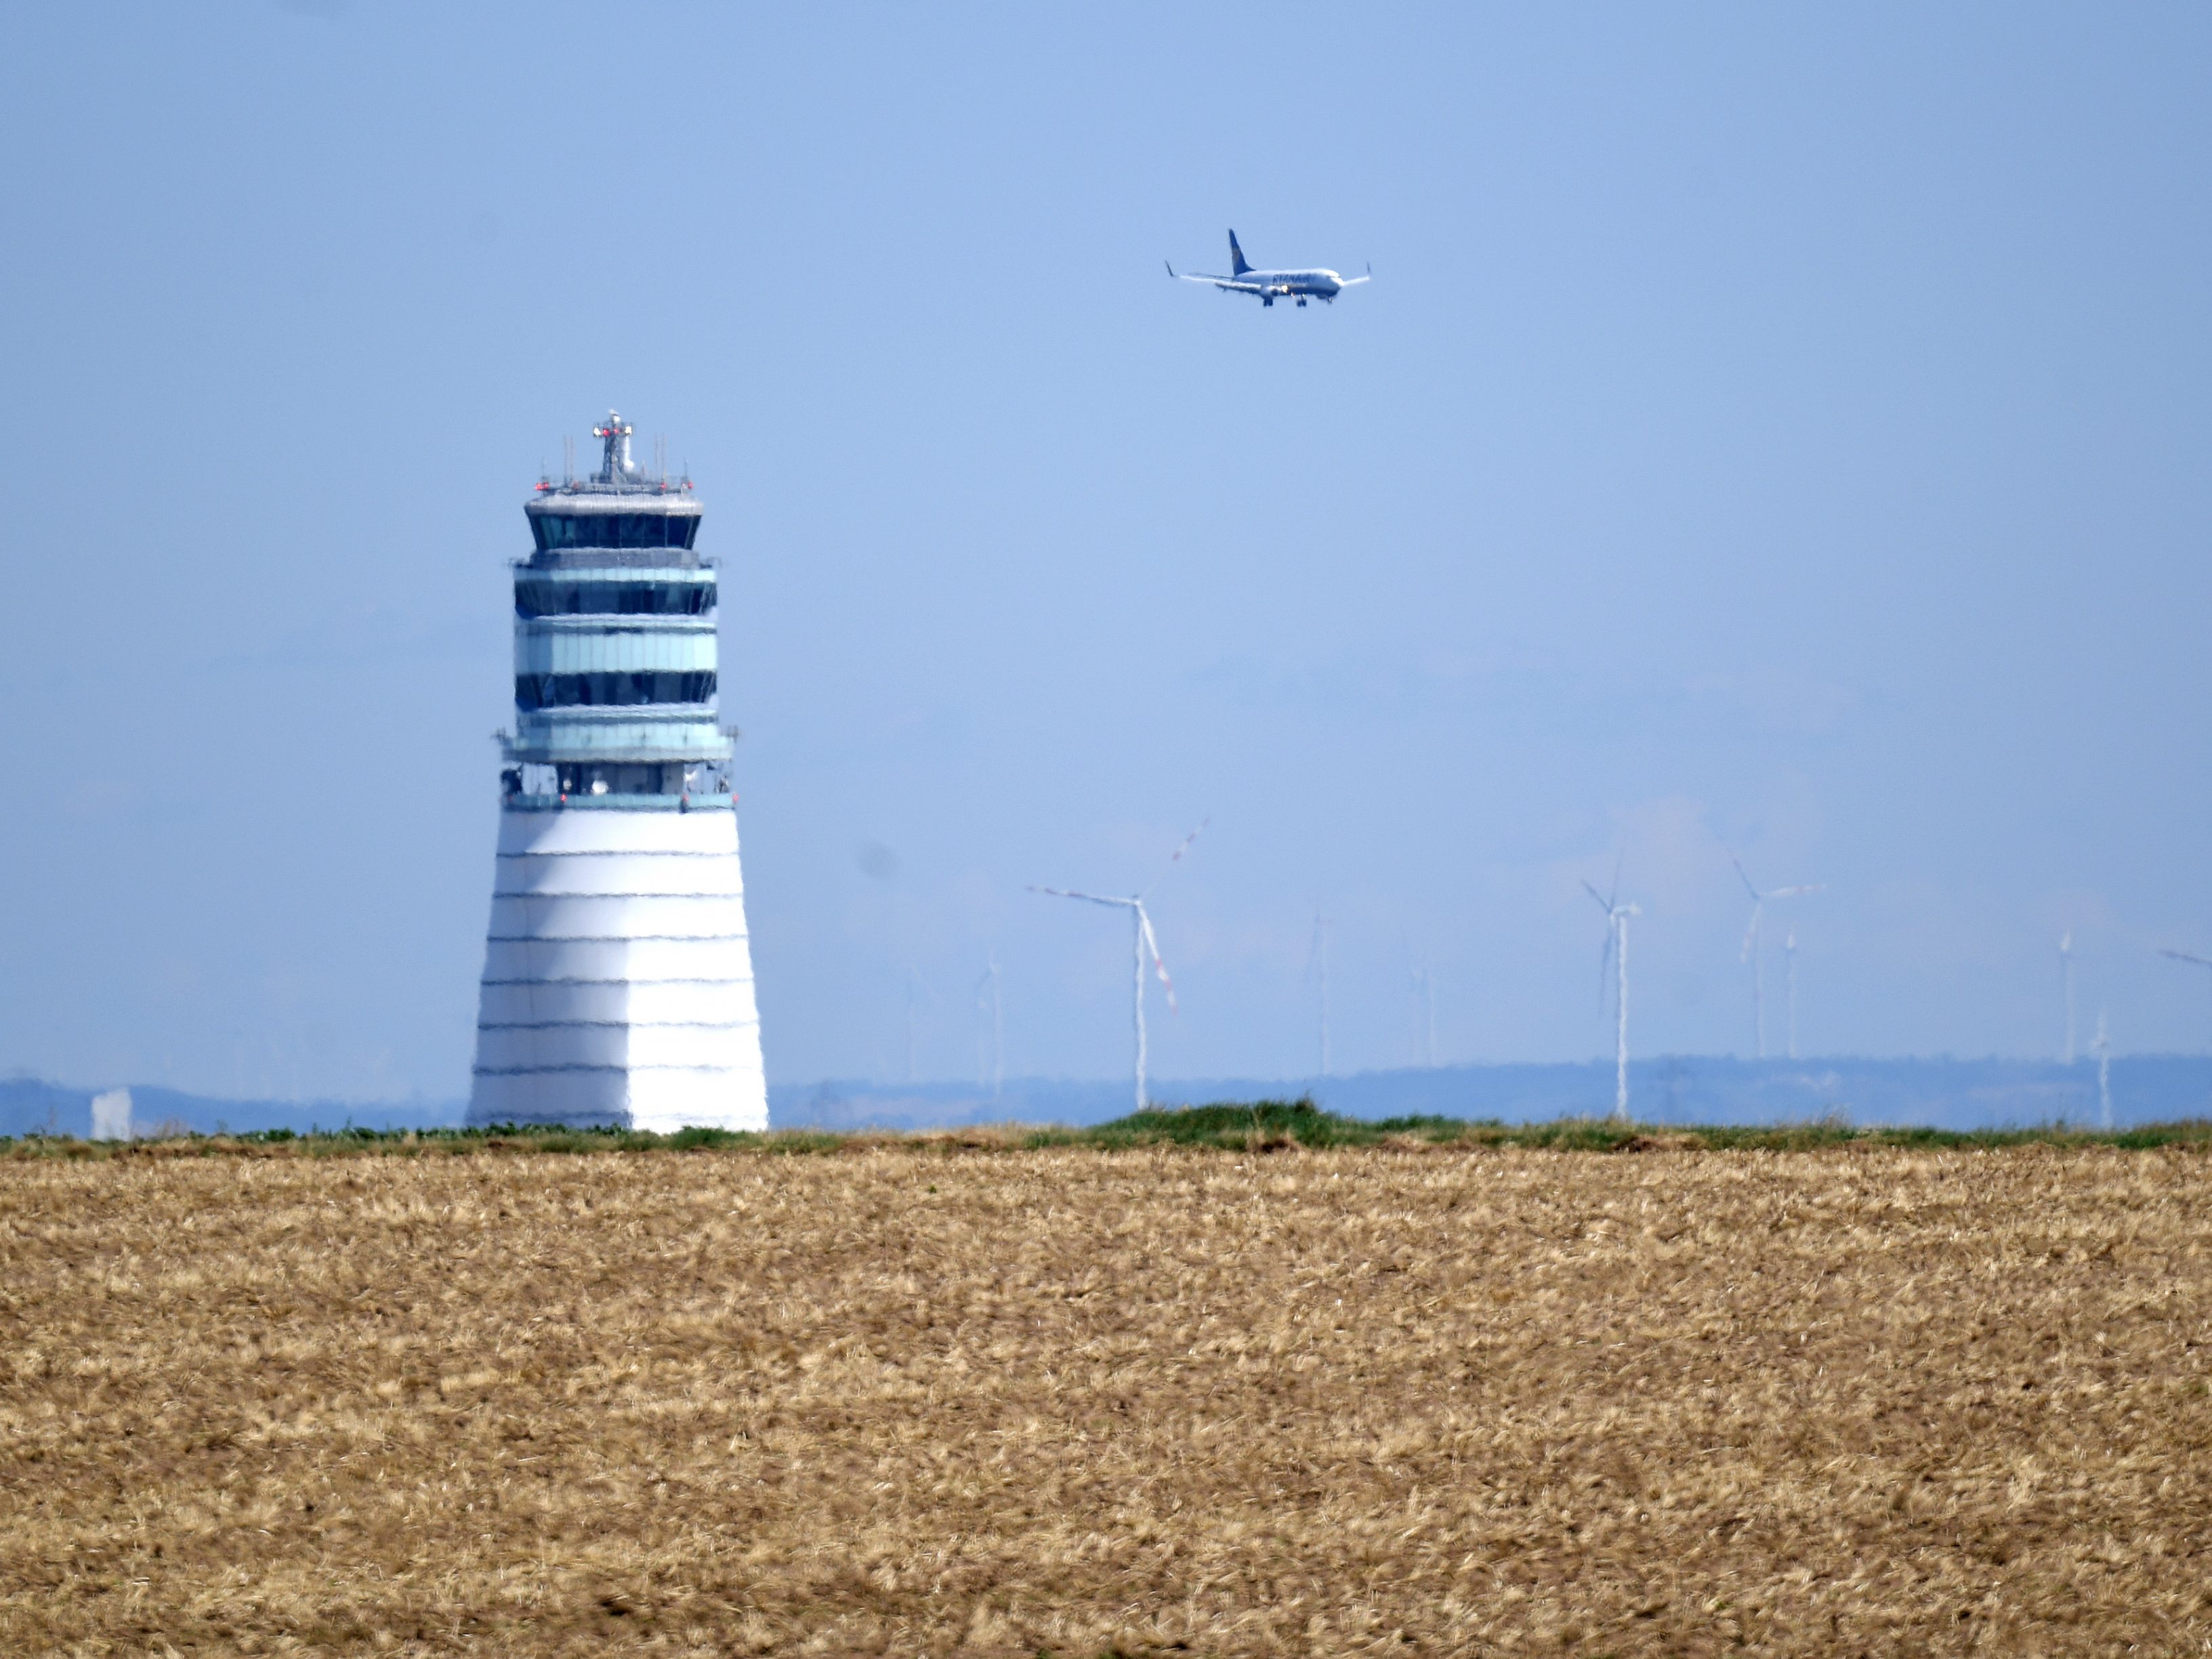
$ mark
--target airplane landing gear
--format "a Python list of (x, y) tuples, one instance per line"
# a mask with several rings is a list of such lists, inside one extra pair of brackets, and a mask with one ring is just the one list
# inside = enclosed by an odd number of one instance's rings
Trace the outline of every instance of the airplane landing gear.
[(1263, 307), (1271, 308), (1274, 301), (1273, 295), (1262, 295)]
[(1302, 297), (1298, 299), (1297, 302), (1299, 308), (1304, 308), (1307, 304), (1307, 300)]

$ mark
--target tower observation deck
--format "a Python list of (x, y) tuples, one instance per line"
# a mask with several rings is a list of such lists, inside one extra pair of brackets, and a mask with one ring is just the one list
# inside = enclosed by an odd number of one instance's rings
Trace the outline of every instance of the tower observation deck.
[(648, 474), (630, 457), (631, 427), (612, 411), (592, 431), (604, 445), (600, 469), (586, 479), (542, 480), (525, 507), (534, 549), (514, 562), (515, 732), (503, 738), (502, 806), (468, 1121), (606, 1123), (662, 1131), (690, 1125), (765, 1128), (766, 1097), (729, 766), (732, 747), (717, 717), (717, 566), (696, 549), (702, 511), (689, 481)]

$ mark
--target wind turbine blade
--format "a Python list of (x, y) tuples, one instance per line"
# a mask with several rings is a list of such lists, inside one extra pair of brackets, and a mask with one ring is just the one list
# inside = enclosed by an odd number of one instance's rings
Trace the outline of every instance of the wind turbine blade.
[(1734, 853), (1729, 853), (1730, 860), (1747, 891), (1756, 902), (1765, 897), (1752, 882), (1740, 860)]
[(1756, 944), (1759, 927), (1763, 911), (1764, 896), (1757, 896), (1741, 947), (1741, 961), (1750, 962)]
[(1779, 898), (1808, 895), (1826, 890), (1826, 884), (1811, 884), (1790, 886), (1772, 890), (1763, 896), (1769, 898)]
[(1616, 939), (1618, 922), (1609, 913), (1607, 928), (1601, 949), (1599, 982), (1599, 1009), (1601, 1013), (1606, 1006), (1610, 983), (1609, 974)]
[(1587, 879), (1583, 879), (1581, 884), (1596, 903), (1610, 915), (1613, 907), (1609, 901), (1599, 894), (1596, 889)]
[(2160, 948), (2159, 954), (2176, 960), (2212, 968), (2212, 958), (2190, 952), (2171, 949)]
[(1172, 982), (1160, 954), (1148, 915), (1139, 903), (1136, 908), (1139, 922), (1147, 951), (1151, 956), (1156, 973), (1165, 990), (1166, 999), (1171, 1012), (1179, 1014), (1179, 1007)]
[(1182, 861), (1192, 845), (1210, 824), (1210, 817), (1187, 836), (1172, 852), (1168, 861), (1169, 869), (1146, 887), (1139, 896), (1148, 895), (1168, 873), (1171, 873), (1173, 867)]
[(1072, 890), (1065, 890), (1031, 884), (1030, 890), (1047, 895), (1062, 896), (1110, 906), (1127, 908), (1136, 902), (1129, 898), (1103, 896)]
[(1617, 854), (1616, 865), (1612, 882), (1605, 904), (1609, 914), (1613, 911), (1618, 898), (1620, 878), (1625, 862), (1625, 845)]

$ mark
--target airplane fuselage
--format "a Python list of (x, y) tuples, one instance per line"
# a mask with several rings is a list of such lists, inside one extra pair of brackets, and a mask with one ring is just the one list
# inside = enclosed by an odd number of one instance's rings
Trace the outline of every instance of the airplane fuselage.
[(1317, 297), (1332, 301), (1345, 285), (1338, 272), (1325, 269), (1287, 270), (1246, 270), (1235, 280), (1258, 288), (1263, 298), (1286, 297)]

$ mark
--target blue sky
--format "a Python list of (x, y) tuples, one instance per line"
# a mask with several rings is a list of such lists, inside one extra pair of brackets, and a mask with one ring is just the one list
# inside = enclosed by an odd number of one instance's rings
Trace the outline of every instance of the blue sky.
[[(530, 482), (611, 403), (693, 470), (724, 570), (724, 708), (742, 727), (743, 835), (771, 1077), (902, 1075), (911, 969), (924, 1075), (974, 1071), (975, 977), (998, 952), (1014, 1071), (1109, 1076), (1126, 1066), (1126, 938), (1113, 917), (1028, 894), (1029, 882), (1132, 890), (1201, 818), (1212, 827), (1153, 905), (1183, 1012), (1154, 1020), (1160, 1073), (1298, 1075), (1314, 1066), (1313, 918), (1330, 917), (1334, 1062), (1346, 1070), (1417, 1057), (1411, 966), (1432, 963), (1444, 1059), (1573, 1059), (1607, 1048), (1588, 877), (1633, 896), (1637, 1048), (1748, 1053), (1753, 1037), (1733, 846), (1764, 883), (1826, 882), (1797, 908), (1805, 1046), (1817, 1052), (2039, 1054), (2058, 1043), (2057, 934), (2077, 937), (2085, 1030), (2102, 1006), (2123, 1050), (2212, 1044), (2212, 986), (2154, 947), (2212, 948), (2206, 661), (2212, 19), (2192, 8), (1195, 9), (455, 8), (298, 2), (182, 9), (47, 8), (15, 15), (0, 118), (14, 169), (0, 340), (15, 429), (0, 758), (15, 785), (0, 873), (0, 1067), (233, 1092), (449, 1097), (465, 1091), (496, 813), (494, 731), (509, 720), (507, 572)], [(1159, 262), (1217, 270), (1231, 223), (1259, 263), (1375, 264), (1375, 284), (1303, 316), (1168, 283)]]

